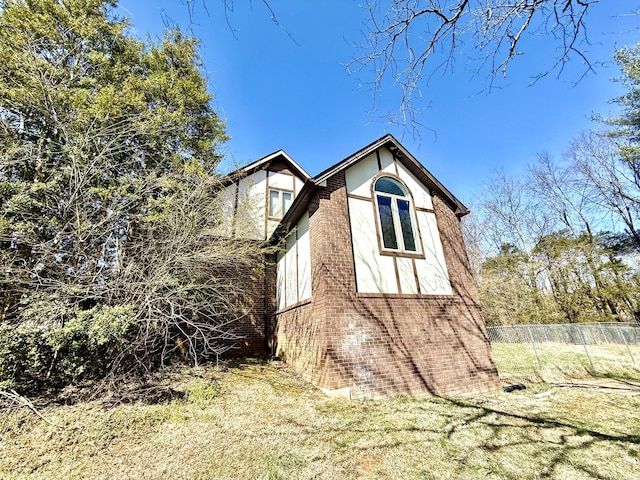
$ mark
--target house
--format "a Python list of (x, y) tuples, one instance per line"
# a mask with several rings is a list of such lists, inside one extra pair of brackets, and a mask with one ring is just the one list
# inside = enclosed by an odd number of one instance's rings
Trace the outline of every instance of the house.
[[(312, 178), (283, 151), (276, 152), (230, 175), (225, 196), (226, 213), (230, 225), (249, 217), (252, 225), (242, 227), (252, 235), (283, 247), (265, 267), (264, 286), (255, 292), (263, 297), (250, 316), (255, 337), (244, 345), (257, 345), (259, 336), (271, 353), (283, 359), (314, 384), (326, 391), (352, 397), (378, 397), (402, 393), (417, 396), (428, 394), (445, 396), (493, 391), (500, 386), (469, 265), (460, 227), (460, 220), (469, 210), (452, 194), (392, 136), (388, 134)], [(257, 216), (243, 215), (243, 209), (258, 211)]]

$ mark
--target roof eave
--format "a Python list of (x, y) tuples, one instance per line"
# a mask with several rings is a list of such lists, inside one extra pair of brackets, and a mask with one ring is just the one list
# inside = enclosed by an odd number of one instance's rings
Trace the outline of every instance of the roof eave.
[(409, 152), (391, 134), (387, 134), (314, 177), (313, 180), (318, 184), (322, 183), (339, 171), (347, 168), (382, 147), (386, 148), (395, 156), (401, 159), (411, 172), (427, 186), (432, 191), (438, 194), (452, 209), (459, 218), (468, 214), (469, 212), (468, 208), (445, 187)]
[(221, 180), (223, 184), (227, 185), (247, 176), (262, 168), (265, 165), (281, 156), (289, 165), (300, 178), (305, 181), (312, 177), (298, 164), (283, 150), (278, 150), (257, 160), (226, 175)]
[(391, 146), (385, 145), (391, 152), (394, 156), (399, 157), (406, 161), (404, 163), (414, 175), (432, 191), (435, 191), (444, 201), (448, 203), (456, 215), (460, 218), (470, 213), (469, 209), (454, 195), (428, 170), (409, 152), (398, 142), (394, 141)]

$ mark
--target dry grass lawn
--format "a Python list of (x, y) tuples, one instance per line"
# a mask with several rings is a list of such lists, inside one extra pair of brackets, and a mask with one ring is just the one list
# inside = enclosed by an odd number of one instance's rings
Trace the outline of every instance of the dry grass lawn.
[(547, 381), (559, 381), (568, 377), (589, 377), (594, 375), (628, 379), (634, 381), (640, 381), (640, 345), (601, 344), (584, 346), (558, 343), (537, 343), (535, 352), (530, 343), (504, 343), (500, 342), (492, 344), (493, 355), (501, 378), (514, 381), (521, 380), (543, 379)]
[(640, 468), (640, 395), (620, 395), (606, 389), (563, 388), (540, 384), (515, 392), (452, 400), (436, 398), (418, 400), (401, 397), (386, 401), (350, 401), (327, 397), (298, 378), (284, 364), (250, 362), (222, 371), (211, 368), (175, 370), (166, 379), (177, 394), (175, 399), (155, 404), (135, 403), (107, 406), (99, 402), (84, 402), (73, 405), (50, 404), (39, 409), (49, 424), (25, 408), (0, 411), (0, 478), (15, 479), (354, 479), (475, 479), (479, 478), (512, 479), (541, 478), (576, 479), (638, 479)]

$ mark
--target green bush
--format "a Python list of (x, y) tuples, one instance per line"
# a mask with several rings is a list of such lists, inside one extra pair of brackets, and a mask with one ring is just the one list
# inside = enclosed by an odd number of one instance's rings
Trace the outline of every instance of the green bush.
[(125, 350), (135, 331), (135, 316), (133, 308), (127, 305), (109, 306), (97, 306), (83, 310), (76, 306), (68, 306), (52, 300), (38, 300), (21, 310), (18, 323), (0, 323), (0, 384), (17, 388), (48, 385), (59, 386), (75, 382), (83, 378), (101, 376), (107, 371), (114, 358)]

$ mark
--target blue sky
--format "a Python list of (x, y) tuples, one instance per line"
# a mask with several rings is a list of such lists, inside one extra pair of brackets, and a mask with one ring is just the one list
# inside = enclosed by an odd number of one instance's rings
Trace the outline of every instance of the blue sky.
[[(394, 134), (428, 169), (465, 203), (478, 194), (497, 168), (514, 175), (523, 172), (539, 151), (549, 151), (557, 158), (573, 136), (592, 125), (590, 118), (593, 113), (607, 114), (616, 108), (606, 102), (623, 92), (621, 85), (610, 80), (620, 74), (612, 58), (615, 47), (637, 43), (640, 16), (628, 14), (640, 8), (640, 1), (604, 0), (593, 8), (587, 20), (592, 45), (587, 46), (590, 60), (606, 63), (576, 84), (585, 68), (576, 58), (559, 77), (555, 73), (531, 85), (533, 77), (551, 65), (554, 43), (539, 35), (526, 38), (526, 52), (512, 62), (506, 80), (498, 79), (490, 93), (485, 71), (475, 76), (475, 69), (464, 56), (456, 59), (452, 74), (436, 75), (421, 89), (430, 106), (418, 118), (423, 127), (417, 137), (370, 113), (373, 101), (372, 90), (362, 83), (372, 79), (365, 71), (350, 75), (344, 65), (359, 53), (352, 45), (361, 43), (367, 12), (354, 0), (295, 1), (268, 0), (285, 32), (270, 20), (270, 13), (260, 0), (236, 0), (227, 22), (221, 0), (193, 0), (194, 12), (190, 20), (186, 1), (166, 0), (121, 0), (118, 13), (131, 19), (137, 36), (158, 38), (166, 24), (178, 24), (202, 40), (201, 50), (215, 106), (225, 119), (232, 139), (228, 144), (226, 166), (248, 163), (279, 149), (284, 149), (313, 176), (388, 132)], [(394, 110), (394, 90), (389, 90), (379, 105), (378, 114)]]

